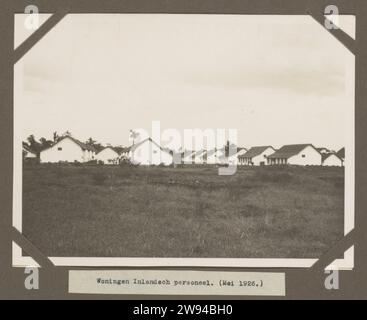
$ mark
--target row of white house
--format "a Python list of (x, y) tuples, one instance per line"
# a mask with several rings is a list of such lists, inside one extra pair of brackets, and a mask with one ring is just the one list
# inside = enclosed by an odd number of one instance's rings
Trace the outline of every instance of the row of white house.
[(126, 148), (122, 147), (116, 147), (108, 146), (99, 151), (98, 151), (92, 146), (84, 143), (70, 136), (65, 136), (50, 147), (41, 151), (40, 154), (40, 163), (78, 162), (83, 163), (93, 161), (97, 161), (104, 164), (118, 164), (124, 160), (128, 160), (135, 164), (142, 165), (157, 165), (161, 164), (166, 165), (171, 165), (173, 162), (173, 153), (169, 150), (163, 148), (149, 138), (131, 146)]
[(309, 165), (314, 165), (318, 166), (322, 165), (327, 166), (344, 166), (344, 147), (337, 152), (332, 152), (325, 148), (316, 148), (311, 144), (296, 144), (292, 145), (286, 145), (277, 150), (271, 146), (257, 146), (253, 147), (248, 150), (245, 148), (237, 148), (237, 152), (232, 156), (228, 156), (222, 148), (219, 152), (214, 150), (194, 152), (190, 155), (183, 158), (186, 164), (188, 159), (192, 163), (201, 164), (228, 164), (235, 163), (238, 165), (252, 165), (256, 166), (267, 165), (300, 165), (304, 166)]
[(332, 152), (325, 148), (316, 148), (311, 144), (295, 144), (291, 145), (285, 145), (277, 150), (270, 146), (261, 146), (253, 147), (244, 154), (238, 157), (239, 165), (300, 165), (304, 166), (309, 165), (338, 166), (344, 166), (344, 147), (337, 152)]
[[(213, 164), (222, 165), (229, 164), (261, 166), (262, 165), (300, 165), (304, 166), (309, 165), (340, 166), (344, 166), (344, 148), (336, 152), (331, 152), (325, 148), (316, 148), (311, 144), (306, 144), (286, 145), (277, 150), (271, 146), (257, 146), (249, 149), (243, 148), (237, 148), (237, 152), (233, 155), (229, 155), (225, 148), (210, 150), (188, 151), (176, 153), (159, 145), (150, 138), (144, 140), (129, 147), (116, 147), (108, 146), (97, 152), (94, 147), (86, 144), (70, 136), (65, 136), (50, 147), (40, 152), (39, 161), (43, 163), (76, 162), (84, 163), (91, 161), (96, 161), (105, 164), (117, 164), (124, 160), (128, 160), (134, 164), (143, 165), (168, 165), (181, 163), (182, 164)], [(23, 146), (23, 155), (26, 151), (29, 157), (35, 157), (30, 150), (24, 150), (25, 146)]]

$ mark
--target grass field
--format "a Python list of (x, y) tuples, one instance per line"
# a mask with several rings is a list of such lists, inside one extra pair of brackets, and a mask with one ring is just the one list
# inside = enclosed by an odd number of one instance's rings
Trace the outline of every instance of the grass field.
[(56, 165), (25, 165), (23, 179), (23, 234), (47, 256), (73, 256), (164, 257), (299, 258), (317, 258), (343, 236), (344, 196), (344, 168), (310, 167), (240, 167), (234, 176), (218, 176), (216, 167), (188, 167), (182, 168)]

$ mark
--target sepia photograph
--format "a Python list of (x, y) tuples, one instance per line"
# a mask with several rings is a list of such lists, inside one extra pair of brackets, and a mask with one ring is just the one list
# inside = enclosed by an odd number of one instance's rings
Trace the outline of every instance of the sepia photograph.
[[(302, 15), (104, 14), (68, 14), (14, 66), (14, 165), (13, 226), (56, 265), (157, 266), (309, 267), (354, 227), (354, 174), (355, 56), (321, 24), (310, 16)], [(32, 33), (24, 14), (15, 14), (15, 48)], [(351, 37), (355, 37), (355, 16), (339, 16), (338, 26)], [(16, 264), (22, 265), (30, 256), (19, 248), (14, 248)], [(45, 23), (50, 15), (40, 14), (38, 24)]]

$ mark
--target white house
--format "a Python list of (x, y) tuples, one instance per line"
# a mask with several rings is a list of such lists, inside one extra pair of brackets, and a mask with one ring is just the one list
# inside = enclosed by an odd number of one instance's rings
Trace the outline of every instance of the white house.
[(238, 157), (242, 156), (243, 155), (248, 151), (247, 149), (243, 147), (239, 147), (238, 149), (237, 147), (237, 153), (236, 153)]
[(206, 164), (207, 162), (207, 150), (201, 150), (194, 153), (194, 163), (197, 164)]
[(26, 159), (35, 159), (37, 158), (37, 154), (30, 149), (24, 142), (22, 146), (23, 148), (22, 147), (23, 158)]
[(257, 146), (251, 148), (246, 152), (238, 157), (240, 166), (241, 165), (255, 165), (257, 166), (262, 165), (266, 165), (268, 161), (267, 160), (269, 155), (273, 154), (276, 150), (271, 146)]
[(127, 159), (129, 157), (130, 147), (116, 147), (115, 150), (117, 149), (117, 151), (118, 151), (120, 155), (120, 159)]
[[(187, 164), (213, 164), (211, 165), (220, 164), (226, 164), (230, 161), (226, 155), (225, 148), (218, 149), (214, 148), (215, 149), (210, 150), (188, 151), (182, 153), (182, 163)], [(238, 150), (232, 157), (232, 158), (236, 157), (237, 158), (239, 154), (241, 154), (247, 151), (245, 148), (238, 148)]]
[(210, 150), (206, 151), (205, 158), (206, 164), (213, 164), (213, 165), (218, 163), (217, 154), (217, 150), (215, 149)]
[(335, 153), (331, 153), (327, 154), (323, 154), (322, 159), (322, 165), (325, 166), (337, 166), (342, 167), (343, 165), (343, 160)]
[(219, 164), (223, 165), (228, 164), (228, 157), (227, 157), (225, 148), (221, 148), (216, 150), (215, 159), (216, 157), (216, 163)]
[(91, 146), (85, 144), (74, 138), (70, 136), (65, 136), (57, 142), (50, 147), (41, 151), (40, 154), (40, 162), (44, 163), (73, 162), (87, 162), (95, 159), (95, 149)]
[[(207, 164), (208, 162), (208, 152), (209, 151), (205, 150), (194, 151), (187, 150), (181, 153), (181, 159), (182, 159), (181, 163), (186, 164)], [(209, 160), (210, 161), (212, 161), (212, 157), (213, 159), (212, 155)]]
[(120, 155), (118, 151), (114, 148), (110, 146), (107, 146), (96, 154), (95, 158), (96, 160), (101, 162), (104, 164), (118, 164), (119, 162)]
[(195, 162), (195, 156), (196, 152), (195, 151), (187, 150), (181, 153), (182, 161), (183, 164), (194, 164)]
[(295, 165), (322, 165), (322, 156), (320, 152), (311, 144), (297, 144), (295, 145), (286, 145), (282, 147), (274, 153), (268, 156), (268, 165), (282, 165), (286, 164)]
[(131, 146), (129, 150), (129, 157), (130, 161), (134, 164), (141, 165), (158, 165), (162, 164), (167, 166), (173, 164), (173, 157), (172, 153), (167, 149), (165, 149), (160, 146), (150, 138), (148, 138), (136, 144)]
[[(248, 151), (247, 149), (242, 147), (238, 147), (237, 150), (236, 154), (232, 156), (233, 160), (228, 161), (232, 164), (236, 164), (241, 165), (240, 158)], [(232, 163), (235, 161), (236, 161), (236, 163)], [(233, 158), (235, 157), (235, 158), (234, 160)]]
[(217, 156), (217, 150), (215, 149), (211, 149), (213, 150), (201, 150), (197, 152), (194, 153), (192, 157), (194, 158), (193, 163), (198, 164), (213, 164), (213, 165), (218, 163)]

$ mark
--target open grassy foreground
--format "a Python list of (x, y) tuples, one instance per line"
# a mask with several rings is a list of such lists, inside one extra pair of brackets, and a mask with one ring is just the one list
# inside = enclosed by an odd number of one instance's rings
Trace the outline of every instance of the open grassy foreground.
[(317, 258), (343, 236), (344, 194), (344, 168), (310, 167), (239, 167), (237, 174), (230, 176), (218, 176), (215, 167), (188, 167), (182, 168), (57, 165), (25, 165), (23, 180), (23, 234), (47, 256), (107, 256), (130, 257), (230, 257), (253, 258), (257, 257), (290, 258)]

